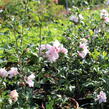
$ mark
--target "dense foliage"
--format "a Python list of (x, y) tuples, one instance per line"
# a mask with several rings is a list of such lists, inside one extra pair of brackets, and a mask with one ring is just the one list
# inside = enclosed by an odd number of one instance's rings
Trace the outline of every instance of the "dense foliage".
[(71, 8), (70, 12), (66, 12), (63, 6), (55, 4), (49, 0), (45, 1), (25, 0), (21, 0), (9, 3), (4, 10), (0, 9), (0, 74), (0, 108), (3, 109), (61, 109), (104, 109), (102, 108), (108, 109), (109, 105), (108, 103), (109, 99), (109, 60), (109, 16), (107, 10), (91, 10), (79, 8), (75, 7)]
[(78, 7), (83, 6), (92, 6), (101, 4), (105, 2), (105, 0), (58, 0), (59, 2), (59, 4), (61, 4), (65, 6), (66, 6), (66, 2), (68, 1), (68, 3), (69, 7), (76, 6)]

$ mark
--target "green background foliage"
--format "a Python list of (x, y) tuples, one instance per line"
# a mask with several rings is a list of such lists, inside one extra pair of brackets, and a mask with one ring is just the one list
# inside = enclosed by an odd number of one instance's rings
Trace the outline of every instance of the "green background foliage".
[[(109, 94), (109, 83), (108, 85), (109, 78), (108, 74), (109, 68), (109, 35), (108, 30), (109, 24), (104, 22), (100, 17), (100, 10), (90, 10), (86, 8), (77, 8), (86, 4), (89, 6), (98, 4), (98, 0), (90, 1), (85, 1), (79, 0), (71, 3), (78, 7), (72, 7), (70, 13), (66, 15), (66, 11), (63, 5), (58, 5), (50, 1), (51, 0), (41, 2), (33, 0), (23, 0), (15, 2), (10, 2), (0, 16), (0, 63), (0, 67), (3, 68), (5, 67), (8, 71), (12, 67), (18, 67), (20, 74), (12, 79), (6, 78), (0, 78), (0, 108), (5, 109), (19, 108), (24, 109), (32, 109), (36, 108), (41, 109), (42, 105), (48, 109), (66, 108), (73, 109), (73, 102), (69, 99), (74, 98), (79, 102), (84, 99), (91, 100), (88, 104), (91, 108), (91, 106), (96, 109), (101, 106), (94, 100), (96, 95), (102, 90), (106, 92), (108, 98)], [(68, 55), (64, 57), (61, 53), (59, 58), (55, 63), (51, 63), (39, 55), (38, 47), (42, 44), (48, 44), (55, 40), (59, 40), (64, 46), (68, 51)], [(90, 52), (84, 60), (78, 56), (79, 44), (82, 38), (86, 38), (88, 41), (88, 48)], [(19, 83), (25, 82), (24, 77), (30, 75), (31, 73), (35, 73), (35, 84), (33, 88), (30, 88), (26, 85), (23, 86)], [(9, 91), (16, 89), (19, 94), (18, 102), (9, 103)], [(75, 15), (79, 18), (80, 13), (84, 19), (79, 19), (79, 23), (75, 23), (69, 20), (71, 15)], [(84, 104), (88, 109), (90, 108), (84, 103), (79, 105), (84, 108)], [(60, 1), (59, 4), (65, 4), (65, 1)], [(109, 104), (104, 104), (104, 107), (107, 108)], [(100, 3), (104, 2), (99, 0)], [(86, 36), (90, 36), (87, 39)]]

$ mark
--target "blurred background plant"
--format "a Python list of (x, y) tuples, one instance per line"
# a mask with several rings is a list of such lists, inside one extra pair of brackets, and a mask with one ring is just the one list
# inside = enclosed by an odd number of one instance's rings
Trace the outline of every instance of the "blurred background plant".
[[(45, 0), (47, 1), (39, 0), (15, 0), (6, 4), (4, 10), (0, 14), (1, 19), (0, 28), (0, 65), (1, 69), (5, 67), (8, 72), (11, 67), (17, 67), (20, 74), (12, 79), (8, 78), (0, 78), (0, 98), (1, 96), (0, 104), (0, 108), (4, 109), (21, 108), (42, 108), (53, 109), (57, 108), (62, 109), (63, 107), (67, 109), (80, 107), (87, 108), (87, 109), (91, 108), (96, 109), (98, 104), (98, 109), (100, 105), (95, 102), (95, 96), (102, 90), (106, 92), (108, 102), (108, 93), (109, 95), (108, 86), (108, 82), (109, 58), (108, 51), (109, 53), (109, 39), (108, 28), (109, 24), (104, 21), (100, 16), (100, 10), (94, 10), (82, 9), (86, 6), (89, 7), (104, 2), (99, 0), (83, 1), (78, 0), (74, 1), (69, 1), (69, 7), (71, 7), (70, 13), (66, 15), (66, 11), (64, 7), (66, 5), (64, 0), (58, 2), (64, 5), (59, 5), (51, 0)], [(39, 53), (39, 47), (43, 44), (52, 44), (55, 40), (59, 40), (64, 46), (68, 50), (68, 54), (65, 57), (63, 54), (59, 54), (59, 58), (56, 62), (50, 63), (47, 59), (40, 56)], [(78, 51), (82, 51), (79, 46), (82, 39), (84, 42), (84, 38), (87, 42), (87, 47), (89, 51), (87, 55), (83, 58), (78, 55)], [(19, 97), (17, 102), (10, 103), (8, 94), (15, 88), (19, 94)], [(34, 87), (28, 87), (28, 84), (24, 81), (26, 81), (28, 76), (33, 73), (35, 74)], [(104, 105), (105, 108), (108, 108), (108, 104), (107, 101)]]

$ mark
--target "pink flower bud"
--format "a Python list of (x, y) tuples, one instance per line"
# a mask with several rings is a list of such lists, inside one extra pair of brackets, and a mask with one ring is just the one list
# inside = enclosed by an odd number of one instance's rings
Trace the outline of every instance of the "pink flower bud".
[(26, 83), (27, 83), (29, 87), (34, 87), (34, 81), (32, 80), (27, 80)]
[(106, 98), (106, 93), (102, 91), (101, 90), (98, 96), (97, 94), (97, 99), (95, 99), (99, 101), (99, 103), (101, 103), (106, 102), (107, 96)]
[(13, 67), (8, 71), (9, 77), (10, 78), (11, 78), (17, 75), (18, 73), (19, 75), (18, 69)]
[(86, 40), (82, 40), (80, 43), (79, 49), (80, 48), (82, 48), (82, 51), (78, 51), (78, 55), (83, 58), (87, 57), (86, 56), (89, 52), (87, 44), (87, 40), (85, 39)]
[(11, 99), (15, 102), (18, 100), (18, 94), (16, 90), (12, 90), (14, 91), (11, 91), (9, 95)]
[(29, 87), (34, 87), (34, 81), (33, 80), (35, 79), (35, 75), (33, 74), (31, 74), (31, 75), (27, 77), (26, 82), (27, 83)]
[(4, 69), (6, 68), (1, 68), (0, 71), (0, 76), (3, 77), (7, 77), (8, 76), (8, 72)]

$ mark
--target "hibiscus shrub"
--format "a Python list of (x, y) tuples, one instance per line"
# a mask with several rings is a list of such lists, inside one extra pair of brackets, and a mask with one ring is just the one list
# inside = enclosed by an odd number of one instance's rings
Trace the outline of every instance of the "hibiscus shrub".
[(109, 94), (109, 83), (108, 85), (109, 78), (108, 74), (109, 68), (109, 35), (108, 31), (109, 21), (109, 12), (106, 10), (84, 10), (74, 7), (68, 15), (63, 15), (62, 20), (58, 15), (56, 18), (56, 13), (60, 11), (60, 9), (54, 13), (50, 13), (50, 9), (55, 12), (51, 5), (55, 6), (57, 4), (52, 3), (48, 0), (47, 3), (49, 3), (46, 8), (46, 2), (42, 2), (31, 0), (24, 0), (8, 5), (5, 10), (0, 10), (1, 16), (0, 33), (1, 37), (0, 42), (0, 102), (0, 109), (11, 109), (15, 108), (28, 109), (75, 109), (83, 108), (88, 109), (99, 109), (108, 108)]

